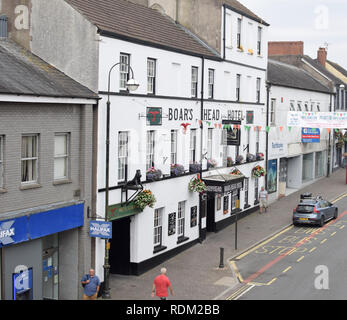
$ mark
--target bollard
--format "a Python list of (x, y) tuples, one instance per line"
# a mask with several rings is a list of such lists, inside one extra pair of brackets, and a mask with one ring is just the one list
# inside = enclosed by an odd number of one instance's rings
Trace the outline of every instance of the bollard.
[(224, 268), (224, 248), (220, 248), (220, 263), (219, 267), (220, 269)]

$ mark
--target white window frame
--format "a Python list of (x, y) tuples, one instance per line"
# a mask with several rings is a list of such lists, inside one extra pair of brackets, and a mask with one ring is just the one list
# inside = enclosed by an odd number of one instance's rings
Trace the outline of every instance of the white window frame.
[(215, 78), (215, 70), (213, 69), (208, 69), (208, 97), (209, 99), (213, 99), (214, 97)]
[(149, 168), (154, 167), (155, 163), (154, 165), (155, 144), (155, 131), (151, 130), (152, 131), (147, 131), (146, 144), (146, 170), (151, 169)]
[(237, 74), (236, 77), (236, 101), (240, 101), (241, 97), (241, 74)]
[(198, 67), (194, 67), (194, 65), (191, 70), (191, 97), (193, 98), (197, 98), (198, 96)]
[(249, 178), (245, 178), (244, 183), (245, 199), (245, 205), (249, 205)]
[[(33, 184), (38, 182), (39, 174), (38, 172), (39, 168), (39, 134), (23, 134), (22, 136), (21, 161), (21, 183), (22, 185)], [(35, 156), (31, 157), (24, 157), (23, 154), (23, 148), (24, 138), (28, 138), (29, 137), (35, 139), (36, 146), (35, 151)], [(24, 163), (28, 163), (26, 162), (33, 162), (32, 168), (35, 168), (35, 175), (34, 179), (30, 180), (24, 180), (23, 182), (23, 177)]]
[(190, 163), (192, 163), (196, 162), (197, 157), (196, 157), (197, 139), (197, 130), (195, 129), (191, 129), (190, 132), (190, 150), (189, 148), (190, 154)]
[(256, 129), (256, 154), (259, 153), (260, 147), (260, 131), (258, 126)]
[(162, 244), (162, 234), (163, 236), (162, 228), (162, 224), (163, 210), (162, 208), (160, 209), (155, 209), (154, 212), (154, 220), (153, 237), (153, 241), (154, 247), (160, 247)]
[[(54, 181), (63, 180), (68, 179), (70, 174), (70, 161), (69, 163), (70, 157), (70, 133), (56, 133), (55, 135), (55, 139), (57, 137), (65, 137), (66, 149), (64, 154), (56, 154), (56, 149), (54, 152)], [(55, 176), (56, 160), (61, 160), (59, 159), (64, 159), (65, 171), (65, 176)]]
[(186, 202), (184, 201), (178, 203), (178, 207), (177, 224), (177, 234), (178, 238), (184, 237), (185, 231), (185, 212)]
[(275, 114), (276, 108), (276, 104), (277, 100), (275, 99), (271, 99), (270, 106), (270, 125), (275, 125), (276, 118)]
[(120, 64), (119, 68), (120, 72), (119, 86), (120, 90), (127, 90), (127, 83), (129, 79), (130, 54), (125, 53), (121, 53), (120, 56)]
[(208, 159), (212, 159), (213, 145), (213, 128), (208, 128), (207, 146), (207, 157)]
[(119, 131), (118, 136), (118, 181), (121, 182), (125, 181), (127, 174), (126, 169), (128, 164), (129, 150), (129, 132), (125, 131)]
[(147, 61), (147, 93), (150, 94), (155, 94), (156, 92), (156, 80), (157, 68), (156, 59), (150, 58), (148, 58)]
[(260, 103), (261, 95), (261, 78), (257, 78), (256, 83), (256, 99), (257, 103)]
[(177, 143), (178, 131), (176, 130), (171, 130), (171, 164), (177, 164)]
[(243, 19), (239, 18), (237, 20), (237, 48), (240, 49), (242, 45), (242, 20)]
[(262, 47), (262, 27), (258, 27), (258, 31), (257, 44), (257, 54), (260, 55), (261, 55)]

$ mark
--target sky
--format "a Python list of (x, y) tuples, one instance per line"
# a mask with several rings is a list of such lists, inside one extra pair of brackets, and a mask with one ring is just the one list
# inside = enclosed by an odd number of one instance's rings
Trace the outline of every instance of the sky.
[(317, 56), (317, 51), (319, 47), (328, 47), (328, 60), (335, 62), (347, 70), (347, 0), (238, 0), (244, 5), (268, 23), (270, 24), (268, 32), (268, 41), (304, 41), (304, 53), (315, 59)]

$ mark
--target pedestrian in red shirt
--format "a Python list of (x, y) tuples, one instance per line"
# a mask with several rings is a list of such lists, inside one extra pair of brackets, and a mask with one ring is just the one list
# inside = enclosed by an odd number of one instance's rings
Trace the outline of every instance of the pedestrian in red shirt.
[(167, 269), (162, 267), (161, 271), (161, 275), (157, 276), (154, 280), (152, 291), (152, 298), (156, 292), (156, 296), (160, 298), (160, 300), (166, 300), (168, 296), (168, 289), (170, 289), (171, 295), (174, 295), (172, 287), (169, 279), (166, 275)]

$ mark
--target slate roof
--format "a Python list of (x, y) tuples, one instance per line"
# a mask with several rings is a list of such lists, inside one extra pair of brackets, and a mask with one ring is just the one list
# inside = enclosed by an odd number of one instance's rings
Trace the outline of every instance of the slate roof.
[(338, 64), (329, 60), (326, 61), (338, 71), (342, 74), (347, 77), (347, 70), (342, 67)]
[(63, 73), (28, 51), (11, 40), (4, 38), (0, 40), (0, 94), (9, 94), (28, 95), (52, 97), (78, 98), (97, 99), (97, 95), (87, 88), (83, 86)]
[(319, 63), (317, 59), (313, 59), (310, 57), (306, 55), (304, 55), (303, 58), (308, 62), (315, 68), (325, 75), (327, 77), (331, 79), (335, 84), (336, 85), (344, 84), (346, 85), (343, 81), (330, 72), (324, 67)]
[(274, 85), (276, 85), (294, 88), (315, 91), (325, 93), (331, 93), (330, 89), (311, 76), (308, 72), (293, 65), (288, 64), (272, 59), (268, 59), (268, 82)]
[(220, 59), (216, 52), (207, 45), (193, 37), (174, 21), (170, 18), (153, 9), (124, 0), (65, 0), (84, 16), (101, 31), (101, 34), (113, 36), (126, 40), (131, 40), (137, 42), (151, 44), (160, 48), (167, 49), (198, 56), (203, 56), (214, 59)]
[(246, 7), (236, 0), (224, 0), (223, 3), (234, 10), (234, 11), (239, 13), (245, 16), (262, 24), (266, 26), (269, 26), (269, 24), (262, 19)]

